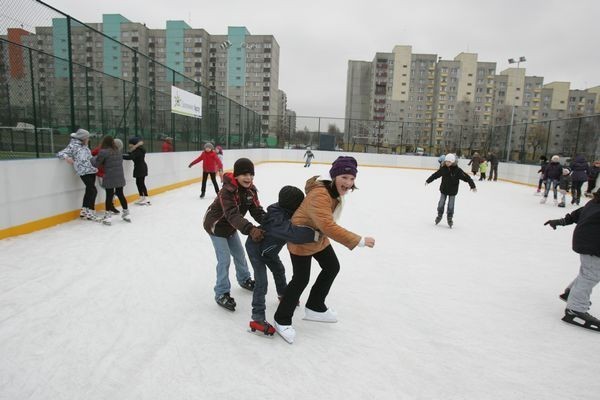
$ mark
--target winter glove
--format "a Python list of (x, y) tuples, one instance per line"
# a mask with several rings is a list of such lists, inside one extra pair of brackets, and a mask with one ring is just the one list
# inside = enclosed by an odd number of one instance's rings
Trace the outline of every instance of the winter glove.
[(560, 218), (562, 219), (550, 220), (547, 221), (543, 224), (546, 225), (550, 225), (555, 231), (556, 227), (557, 226), (565, 226), (566, 224), (566, 222), (564, 218)]
[(252, 227), (249, 233), (249, 235), (254, 242), (259, 242), (263, 240), (264, 238), (264, 234), (265, 232), (261, 229), (256, 227)]
[(188, 166), (188, 168), (191, 168), (192, 166), (191, 162)]

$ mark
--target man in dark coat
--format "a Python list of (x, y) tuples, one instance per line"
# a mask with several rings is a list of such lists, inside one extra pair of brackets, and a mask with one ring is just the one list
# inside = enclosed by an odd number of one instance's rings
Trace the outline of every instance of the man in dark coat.
[(490, 169), (489, 174), (488, 181), (497, 181), (498, 171), (499, 160), (495, 153), (493, 152), (489, 152), (488, 156), (488, 160), (490, 163)]

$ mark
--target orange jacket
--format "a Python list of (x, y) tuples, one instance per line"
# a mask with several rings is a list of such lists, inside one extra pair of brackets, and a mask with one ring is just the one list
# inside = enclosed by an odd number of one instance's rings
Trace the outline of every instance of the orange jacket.
[(360, 236), (338, 225), (334, 219), (334, 210), (339, 206), (341, 207), (339, 199), (334, 199), (325, 185), (332, 182), (318, 180), (318, 175), (307, 180), (305, 188), (306, 196), (302, 203), (293, 216), (291, 222), (295, 225), (306, 226), (319, 230), (322, 234), (319, 241), (303, 244), (295, 244), (288, 242), (288, 249), (292, 254), (303, 256), (312, 255), (321, 251), (329, 245), (329, 238), (345, 246), (351, 250), (359, 244), (361, 238)]

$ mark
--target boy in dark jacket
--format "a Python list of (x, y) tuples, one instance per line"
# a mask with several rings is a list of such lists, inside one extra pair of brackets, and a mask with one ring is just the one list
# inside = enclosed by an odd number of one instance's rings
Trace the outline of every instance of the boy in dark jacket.
[(554, 198), (554, 202), (555, 206), (558, 202), (557, 197), (557, 190), (560, 178), (562, 175), (563, 166), (560, 163), (560, 157), (557, 155), (553, 155), (549, 164), (545, 167), (543, 178), (546, 184), (544, 193), (543, 197), (540, 202), (542, 204), (546, 203), (549, 192), (552, 187), (553, 190)]
[(233, 256), (236, 273), (236, 279), (242, 288), (253, 291), (255, 283), (251, 277), (246, 260), (244, 249), (237, 232), (250, 236), (253, 240), (259, 242), (264, 238), (264, 232), (243, 217), (248, 211), (256, 222), (262, 223), (265, 212), (259, 201), (256, 188), (253, 184), (254, 168), (252, 161), (246, 158), (240, 158), (235, 162), (233, 173), (224, 173), (224, 183), (216, 198), (205, 213), (203, 225), (213, 244), (217, 259), (217, 276), (215, 289), (215, 300), (217, 304), (231, 311), (235, 311), (236, 303), (230, 295), (229, 266)]
[(140, 205), (151, 205), (150, 201), (145, 183), (145, 179), (148, 174), (148, 168), (145, 159), (146, 150), (143, 146), (144, 142), (138, 137), (130, 137), (128, 144), (129, 152), (123, 155), (123, 159), (133, 161), (134, 165), (133, 176), (136, 180), (136, 185), (140, 198), (134, 203)]
[(545, 155), (541, 155), (539, 159), (540, 165), (540, 169), (537, 171), (539, 175), (539, 179), (537, 191), (536, 193), (541, 193), (541, 187), (543, 182), (545, 184), (544, 178), (545, 170), (548, 164), (547, 158)]
[(437, 178), (442, 177), (440, 188), (441, 194), (437, 209), (438, 214), (435, 220), (436, 225), (441, 221), (444, 211), (446, 200), (448, 197), (447, 220), (450, 229), (453, 225), (453, 220), (455, 197), (457, 195), (459, 186), (459, 180), (462, 180), (468, 183), (472, 191), (476, 192), (476, 187), (472, 179), (459, 167), (455, 164), (456, 158), (454, 154), (447, 154), (444, 159), (444, 163), (442, 167), (428, 178), (427, 179), (425, 185), (429, 184)]
[(249, 259), (254, 270), (255, 285), (253, 293), (252, 310), (252, 320), (249, 324), (251, 331), (259, 331), (266, 335), (273, 335), (275, 331), (274, 327), (267, 322), (265, 316), (265, 296), (267, 292), (268, 284), (266, 267), (272, 272), (278, 296), (281, 298), (287, 285), (284, 266), (278, 254), (287, 241), (300, 244), (318, 241), (319, 232), (309, 227), (291, 225), (291, 217), (303, 201), (304, 195), (301, 190), (293, 186), (285, 186), (279, 191), (278, 202), (269, 206), (260, 227), (265, 231), (265, 238), (260, 242), (256, 242), (248, 238), (245, 245)]
[(573, 233), (572, 248), (575, 252), (580, 254), (581, 265), (579, 274), (560, 297), (568, 303), (562, 321), (596, 331), (600, 331), (600, 321), (588, 313), (591, 304), (590, 299), (591, 292), (600, 280), (600, 235), (600, 191), (597, 187), (591, 200), (584, 206), (579, 208), (560, 219), (547, 221), (544, 225), (549, 225), (554, 229), (558, 226), (577, 224)]

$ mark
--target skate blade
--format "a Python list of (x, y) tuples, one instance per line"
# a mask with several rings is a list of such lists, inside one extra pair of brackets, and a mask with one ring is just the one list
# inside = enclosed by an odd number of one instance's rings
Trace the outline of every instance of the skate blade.
[(281, 334), (280, 335), (279, 331), (276, 331), (279, 336), (287, 343), (291, 345), (295, 342), (294, 341), (292, 338), (291, 340), (287, 338)]
[(130, 219), (121, 219), (125, 222), (131, 223), (133, 221)]
[(586, 322), (582, 323), (581, 323), (576, 320), (580, 318), (575, 318), (570, 320), (564, 317), (563, 316), (562, 321), (568, 324), (583, 328), (589, 330), (600, 333), (600, 326), (594, 325)]
[(249, 328), (247, 330), (248, 333), (264, 338), (268, 339), (272, 339), (275, 337), (274, 334), (265, 334), (264, 332), (257, 330), (253, 330)]
[(229, 308), (225, 306), (219, 304), (217, 305), (224, 309), (228, 311), (233, 312), (235, 311), (235, 308)]

